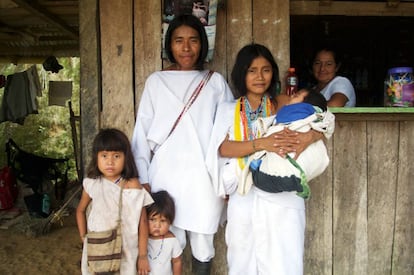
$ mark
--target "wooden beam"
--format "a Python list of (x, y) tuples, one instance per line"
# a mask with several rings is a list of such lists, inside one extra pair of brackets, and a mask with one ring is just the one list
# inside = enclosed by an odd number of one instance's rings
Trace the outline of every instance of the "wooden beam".
[(332, 4), (332, 0), (320, 0), (319, 3), (320, 6), (330, 6)]
[(330, 5), (321, 5), (319, 1), (290, 1), (290, 15), (334, 15), (357, 16), (399, 16), (403, 17), (414, 16), (414, 3), (401, 2), (396, 6), (390, 7), (388, 2), (356, 2), (346, 1), (342, 2), (335, 1), (331, 1)]
[(70, 1), (66, 0), (62, 1), (57, 1), (43, 0), (39, 0), (41, 1), (36, 1), (43, 6), (60, 6), (64, 5), (69, 6), (73, 6), (78, 5), (79, 1)]
[(69, 26), (61, 19), (52, 14), (37, 4), (36, 2), (24, 0), (11, 0), (14, 2), (19, 5), (19, 6), (40, 17), (46, 21), (56, 26), (67, 34), (74, 39), (77, 40), (79, 39), (79, 35), (78, 32)]
[(397, 6), (401, 3), (400, 2), (399, 0), (387, 0), (387, 6), (389, 7), (393, 7), (391, 8), (399, 7)]

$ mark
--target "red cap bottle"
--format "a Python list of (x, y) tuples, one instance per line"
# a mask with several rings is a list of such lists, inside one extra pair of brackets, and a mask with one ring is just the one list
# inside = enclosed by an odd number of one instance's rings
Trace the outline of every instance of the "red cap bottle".
[(296, 93), (298, 88), (298, 78), (295, 72), (295, 68), (292, 68), (292, 67), (288, 69), (288, 73), (286, 79), (286, 94), (290, 96)]

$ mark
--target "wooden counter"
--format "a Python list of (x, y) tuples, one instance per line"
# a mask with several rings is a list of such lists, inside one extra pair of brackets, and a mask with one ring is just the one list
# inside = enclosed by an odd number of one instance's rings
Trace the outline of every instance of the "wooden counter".
[(414, 107), (406, 108), (398, 107), (377, 107), (373, 108), (367, 107), (356, 107), (354, 108), (329, 108), (329, 110), (335, 114), (337, 121), (361, 120), (370, 121), (410, 121), (414, 120)]
[(412, 181), (414, 177), (414, 108), (332, 108), (331, 110), (336, 116), (336, 126), (334, 135), (327, 143), (331, 162), (325, 173), (310, 183), (313, 197), (307, 202), (307, 225), (305, 259), (305, 274), (414, 274), (414, 238), (413, 204), (414, 185)]

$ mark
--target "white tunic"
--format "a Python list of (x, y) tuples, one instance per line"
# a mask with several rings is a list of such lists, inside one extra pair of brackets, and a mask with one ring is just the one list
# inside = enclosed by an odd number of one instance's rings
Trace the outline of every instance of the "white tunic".
[[(142, 208), (154, 202), (149, 193), (144, 189), (123, 189), (122, 198), (121, 226), (122, 230), (122, 247), (121, 274), (137, 274), (136, 266), (138, 253), (138, 229)], [(108, 230), (115, 227), (118, 216), (118, 211), (120, 186), (104, 178), (95, 179), (85, 178), (83, 182), (83, 186), (85, 191), (92, 199), (90, 212), (87, 218), (87, 225), (88, 231), (101, 231)], [(82, 274), (90, 274), (88, 271), (86, 238), (85, 238), (82, 257)]]
[(180, 245), (178, 240), (174, 236), (169, 238), (161, 239), (148, 239), (148, 249), (149, 261), (151, 269), (150, 274), (155, 275), (168, 275), (173, 274), (172, 269), (172, 259), (180, 256), (183, 251)]
[(230, 100), (233, 96), (224, 78), (219, 73), (214, 73), (190, 108), (183, 116), (172, 134), (167, 138), (174, 123), (196, 87), (207, 71), (161, 71), (151, 74), (147, 79), (138, 111), (136, 123), (132, 139), (132, 148), (142, 183), (149, 183), (153, 192), (164, 190), (168, 191), (175, 200), (176, 210), (176, 216), (173, 225), (182, 229), (205, 234), (214, 234), (217, 230), (224, 201), (214, 192), (211, 176), (206, 161), (206, 155), (209, 150), (212, 129), (217, 107), (219, 103)]

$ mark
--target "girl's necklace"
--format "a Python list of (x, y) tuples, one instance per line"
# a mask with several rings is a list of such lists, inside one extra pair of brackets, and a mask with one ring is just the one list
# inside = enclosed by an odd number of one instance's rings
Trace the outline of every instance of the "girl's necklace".
[(261, 100), (259, 107), (254, 111), (251, 110), (251, 107), (247, 97), (242, 97), (240, 100), (240, 115), (243, 126), (243, 140), (251, 140), (255, 138), (255, 136), (252, 125), (260, 117), (265, 117), (270, 115), (270, 105), (269, 107), (270, 101), (266, 95), (264, 95)]
[(246, 110), (245, 114), (249, 121), (250, 124), (252, 121), (256, 121), (259, 116), (261, 116), (262, 113), (264, 108), (262, 103), (264, 102), (263, 97), (260, 104), (256, 110), (252, 111), (251, 108), (250, 104), (247, 98), (248, 97), (244, 97), (244, 101), (245, 109)]
[(160, 255), (162, 251), (164, 243), (164, 236), (162, 236), (162, 239), (159, 251), (158, 252), (155, 257), (151, 256), (151, 255), (149, 252), (148, 255), (149, 259), (152, 260), (156, 260)]
[[(247, 97), (243, 96), (237, 101), (235, 113), (235, 127), (234, 132), (236, 141), (244, 141), (256, 139), (255, 132), (253, 129), (253, 125), (256, 120), (260, 117), (266, 117), (271, 115), (271, 100), (265, 95), (264, 95), (259, 106), (256, 111), (252, 112)], [(241, 169), (243, 169), (246, 162), (247, 163), (248, 156), (238, 158), (238, 162)]]

